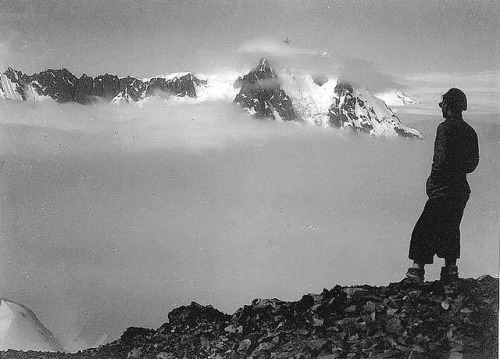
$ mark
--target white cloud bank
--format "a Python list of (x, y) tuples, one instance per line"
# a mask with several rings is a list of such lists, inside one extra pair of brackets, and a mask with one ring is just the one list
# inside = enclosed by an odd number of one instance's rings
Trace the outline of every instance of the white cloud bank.
[[(70, 153), (82, 148), (94, 152), (119, 151), (132, 152), (161, 149), (201, 151), (207, 148), (223, 148), (233, 143), (244, 141), (261, 143), (271, 136), (295, 136), (298, 127), (303, 127), (296, 123), (288, 124), (271, 121), (259, 121), (251, 119), (246, 112), (231, 102), (217, 100), (195, 103), (189, 101), (159, 100), (151, 98), (141, 105), (133, 104), (114, 105), (108, 104), (98, 104), (90, 106), (75, 104), (59, 104), (51, 101), (26, 103), (13, 101), (2, 101), (0, 108), (0, 123), (4, 129), (0, 152), (21, 151), (25, 155), (31, 153), (36, 156), (54, 151), (65, 151)], [(22, 137), (13, 132), (22, 128)], [(260, 132), (265, 125), (266, 131)], [(21, 137), (26, 143), (19, 142)]]

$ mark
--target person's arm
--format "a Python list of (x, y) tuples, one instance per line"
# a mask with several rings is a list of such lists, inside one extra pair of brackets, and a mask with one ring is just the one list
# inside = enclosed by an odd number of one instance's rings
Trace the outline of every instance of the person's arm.
[(449, 146), (449, 140), (446, 134), (446, 126), (443, 122), (438, 126), (434, 146), (434, 153), (432, 167), (432, 173), (437, 174), (441, 172), (446, 169), (448, 160), (447, 159), (447, 154)]
[(473, 172), (479, 164), (479, 152), (478, 139), (477, 135), (475, 131), (471, 131), (467, 143), (467, 153), (466, 157), (464, 161), (464, 172), (469, 173)]

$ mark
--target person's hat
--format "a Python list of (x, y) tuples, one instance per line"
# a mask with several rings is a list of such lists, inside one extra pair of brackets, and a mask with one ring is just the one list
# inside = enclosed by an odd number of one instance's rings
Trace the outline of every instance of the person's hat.
[[(449, 91), (442, 96), (442, 101), (446, 101), (450, 106), (460, 111), (466, 111), (467, 109), (467, 100), (466, 96), (460, 89), (456, 88), (451, 88)], [(438, 107), (442, 107), (442, 102), (440, 102)]]

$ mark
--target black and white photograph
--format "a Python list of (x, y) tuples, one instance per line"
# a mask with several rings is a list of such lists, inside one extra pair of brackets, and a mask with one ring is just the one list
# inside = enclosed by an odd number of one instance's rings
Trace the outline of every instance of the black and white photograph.
[(0, 359), (79, 359), (102, 358), (145, 359), (382, 359), (498, 359), (500, 223), (500, 4), (497, 0), (266, 0), (0, 0)]

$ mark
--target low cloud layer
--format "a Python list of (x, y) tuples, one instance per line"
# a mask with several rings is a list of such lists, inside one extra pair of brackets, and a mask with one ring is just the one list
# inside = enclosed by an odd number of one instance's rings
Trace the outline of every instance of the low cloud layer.
[[(71, 155), (83, 148), (90, 152), (124, 151), (131, 152), (160, 149), (200, 151), (209, 148), (223, 148), (242, 140), (259, 143), (271, 135), (292, 135), (296, 124), (290, 126), (280, 123), (275, 123), (264, 133), (259, 132), (266, 122), (252, 121), (246, 112), (229, 101), (216, 101), (193, 104), (179, 101), (159, 100), (152, 98), (142, 104), (120, 105), (100, 104), (89, 106), (74, 104), (58, 104), (52, 101), (29, 103), (6, 101), (0, 109), (0, 117), (5, 130), (1, 150), (6, 151), (20, 151), (25, 155), (55, 154), (65, 152)], [(25, 147), (12, 131), (23, 128), (22, 138), (30, 145)]]

